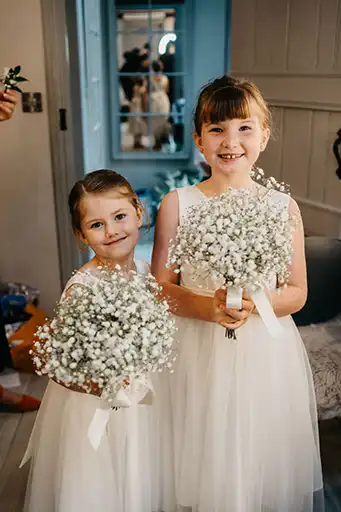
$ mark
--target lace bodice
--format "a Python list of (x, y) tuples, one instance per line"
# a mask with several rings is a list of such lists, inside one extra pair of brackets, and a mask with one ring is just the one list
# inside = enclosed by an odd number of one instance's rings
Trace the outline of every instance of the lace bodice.
[[(202, 276), (193, 278), (190, 265), (184, 265), (185, 270), (181, 273), (180, 280), (181, 285), (192, 290), (202, 295), (213, 295), (214, 291), (222, 287), (223, 281), (214, 281), (210, 278)], [(207, 201), (207, 197), (203, 194), (197, 186), (195, 185), (177, 189), (177, 191), (179, 202), (179, 211), (180, 225), (186, 217), (188, 208), (203, 201)], [(283, 208), (287, 208), (289, 203), (289, 196), (280, 192), (274, 190), (272, 193), (273, 200), (278, 201), (283, 204)], [(275, 274), (268, 284), (270, 289), (274, 289), (276, 286), (276, 276)]]

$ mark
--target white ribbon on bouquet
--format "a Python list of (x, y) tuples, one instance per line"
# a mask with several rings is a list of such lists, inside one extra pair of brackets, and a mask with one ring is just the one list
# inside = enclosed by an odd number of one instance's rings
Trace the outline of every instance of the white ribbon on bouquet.
[[(261, 289), (254, 291), (246, 289), (247, 292), (253, 301), (257, 309), (259, 315), (263, 321), (269, 332), (273, 337), (277, 337), (281, 335), (283, 331), (283, 328), (280, 323), (274, 312), (270, 302), (264, 290)], [(229, 287), (227, 291), (226, 302), (226, 308), (242, 309), (242, 299), (243, 289), (239, 287)]]
[(128, 408), (134, 405), (151, 405), (153, 401), (154, 390), (149, 376), (140, 377), (131, 380), (130, 384), (127, 387), (121, 386), (110, 403), (105, 400), (99, 400), (99, 405), (94, 414), (88, 429), (88, 437), (94, 450), (97, 451), (103, 436), (113, 408)]

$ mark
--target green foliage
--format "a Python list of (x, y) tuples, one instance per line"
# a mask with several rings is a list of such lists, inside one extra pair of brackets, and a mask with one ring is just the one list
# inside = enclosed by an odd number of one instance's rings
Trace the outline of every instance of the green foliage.
[(14, 90), (18, 92), (22, 93), (21, 89), (16, 84), (28, 81), (25, 77), (20, 76), (21, 68), (21, 66), (16, 66), (13, 68), (5, 68), (4, 72), (1, 77), (0, 80), (0, 84), (1, 82), (4, 86), (4, 91), (10, 90)]
[(153, 203), (155, 208), (158, 209), (162, 200), (170, 191), (187, 186), (190, 186), (200, 182), (202, 179), (202, 174), (199, 170), (195, 169), (184, 169), (180, 170), (169, 171), (162, 173), (158, 173), (159, 183), (152, 188)]

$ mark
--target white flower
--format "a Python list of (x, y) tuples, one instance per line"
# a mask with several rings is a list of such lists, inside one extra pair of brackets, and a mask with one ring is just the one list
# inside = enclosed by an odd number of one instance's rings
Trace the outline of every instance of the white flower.
[(3, 73), (2, 73), (0, 78), (0, 82), (3, 82), (7, 77), (10, 71), (10, 68), (8, 67), (4, 67)]

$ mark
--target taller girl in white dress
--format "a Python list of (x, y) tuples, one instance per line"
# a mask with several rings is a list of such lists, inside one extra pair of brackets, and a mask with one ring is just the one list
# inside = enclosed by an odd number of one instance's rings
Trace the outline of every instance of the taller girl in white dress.
[[(174, 239), (178, 225), (186, 218), (188, 206), (225, 191), (228, 187), (253, 189), (257, 186), (250, 177), (250, 171), (267, 144), (270, 134), (270, 117), (268, 108), (260, 92), (254, 84), (225, 76), (207, 85), (200, 94), (195, 114), (195, 143), (211, 167), (212, 176), (202, 184), (173, 191), (163, 200), (158, 216), (152, 270), (162, 284), (178, 318), (180, 353), (174, 374), (171, 378), (171, 400), (174, 449), (176, 504), (183, 510), (197, 512), (318, 512), (323, 510), (323, 489), (320, 463), (317, 418), (312, 376), (304, 345), (290, 315), (304, 306), (307, 292), (303, 226), (300, 220), (293, 238), (293, 257), (289, 286), (279, 295), (275, 293), (276, 275), (268, 286), (268, 293), (273, 308), (286, 334), (280, 339), (272, 338), (259, 316), (251, 299), (246, 295), (241, 311), (225, 308), (226, 293), (204, 279), (193, 281), (188, 268), (179, 276), (165, 267), (170, 239)], [(273, 192), (273, 199), (298, 215), (300, 210), (294, 200), (278, 192)], [(225, 338), (225, 327), (236, 329), (236, 341)]]

